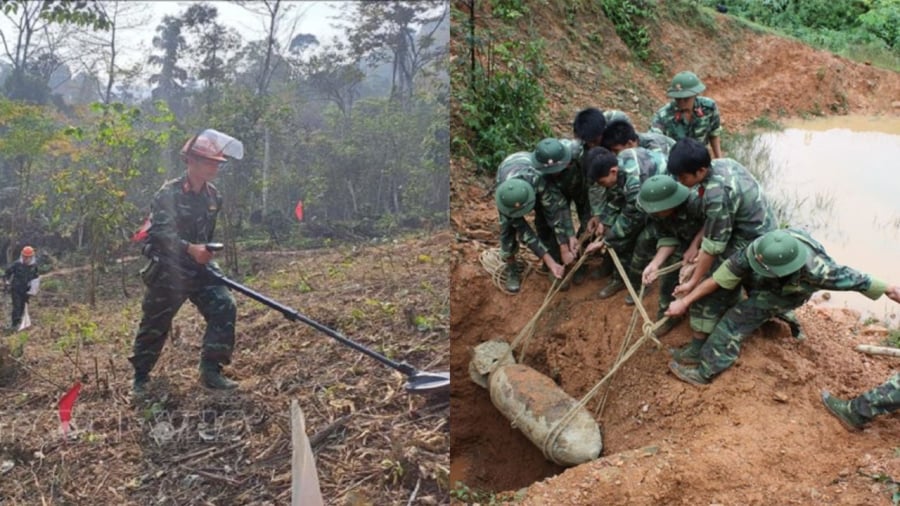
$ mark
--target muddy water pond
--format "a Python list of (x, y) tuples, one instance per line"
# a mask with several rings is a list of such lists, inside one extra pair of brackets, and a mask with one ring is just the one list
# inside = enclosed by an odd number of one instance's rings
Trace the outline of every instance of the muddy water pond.
[[(812, 120), (785, 121), (783, 131), (764, 133), (735, 145), (727, 155), (742, 162), (759, 178), (771, 199), (780, 223), (803, 228), (823, 244), (828, 252), (837, 262), (870, 274), (892, 284), (900, 284), (900, 116), (874, 118), (846, 116)], [(885, 297), (873, 301), (855, 292), (818, 293), (813, 298), (830, 307), (845, 307), (859, 311), (862, 319), (876, 318), (893, 327), (900, 326), (900, 306)]]

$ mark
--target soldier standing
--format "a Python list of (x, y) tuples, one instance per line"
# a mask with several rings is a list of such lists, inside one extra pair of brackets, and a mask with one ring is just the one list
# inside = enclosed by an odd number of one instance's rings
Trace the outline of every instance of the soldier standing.
[[(679, 316), (693, 303), (720, 289), (739, 290), (743, 286), (748, 296), (726, 311), (702, 347), (696, 360), (682, 356), (669, 364), (670, 369), (680, 380), (697, 385), (707, 384), (717, 375), (729, 368), (738, 358), (742, 341), (769, 319), (801, 306), (818, 290), (857, 291), (874, 300), (884, 294), (900, 304), (900, 286), (890, 286), (882, 281), (848, 267), (836, 264), (820, 244), (803, 231), (792, 229), (770, 231), (733, 254), (709, 277), (681, 299), (672, 302), (666, 315)], [(696, 364), (692, 368), (685, 364)]]
[(684, 138), (692, 138), (701, 142), (704, 146), (709, 144), (712, 150), (713, 158), (721, 158), (720, 136), (722, 132), (720, 115), (714, 99), (698, 95), (707, 88), (693, 72), (685, 71), (677, 74), (672, 80), (666, 95), (674, 100), (660, 108), (651, 119), (651, 132), (657, 132), (678, 141)]
[(158, 359), (170, 331), (173, 318), (185, 301), (190, 300), (203, 316), (207, 324), (203, 339), (199, 368), (201, 384), (211, 389), (232, 389), (239, 385), (221, 374), (222, 365), (230, 364), (234, 343), (236, 311), (235, 301), (226, 287), (216, 283), (200, 273), (206, 268), (219, 269), (205, 244), (212, 240), (223, 197), (211, 183), (227, 156), (239, 159), (243, 156), (243, 147), (239, 141), (209, 128), (188, 140), (181, 150), (181, 155), (188, 168), (183, 176), (164, 183), (156, 193), (151, 206), (150, 225), (144, 251), (152, 259), (140, 273), (147, 288), (142, 304), (143, 315), (134, 341), (133, 354), (129, 359), (134, 368), (133, 390), (137, 397), (145, 393), (150, 373)]
[(11, 319), (8, 329), (13, 332), (21, 325), (26, 305), (30, 299), (29, 292), (32, 281), (39, 278), (34, 248), (26, 245), (21, 251), (20, 257), (6, 268), (4, 272), (4, 281), (7, 285), (11, 298), (12, 306)]

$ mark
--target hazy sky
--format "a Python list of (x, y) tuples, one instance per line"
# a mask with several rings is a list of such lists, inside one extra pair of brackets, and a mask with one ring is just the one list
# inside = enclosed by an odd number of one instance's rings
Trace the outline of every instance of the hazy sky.
[[(119, 60), (120, 66), (127, 66), (135, 62), (145, 62), (150, 54), (152, 46), (151, 42), (157, 27), (165, 15), (179, 16), (192, 4), (201, 2), (183, 1), (128, 1), (130, 19), (139, 21), (139, 27), (121, 31), (119, 42), (122, 52)], [(330, 18), (340, 14), (339, 6), (352, 2), (289, 1), (282, 3), (282, 9), (290, 5), (289, 17), (301, 16), (294, 33), (310, 33), (316, 36), (322, 45), (329, 43), (333, 37), (342, 34), (342, 31), (332, 27), (337, 21)], [(238, 31), (244, 42), (264, 38), (266, 18), (232, 2), (226, 1), (206, 1), (217, 8), (219, 22)], [(0, 14), (0, 31), (3, 31), (8, 43), (14, 43), (16, 33), (13, 22)], [(281, 33), (284, 40), (279, 40), (283, 44), (287, 45), (290, 26), (283, 26)], [(5, 54), (0, 54), (0, 60), (5, 61), (9, 60)], [(138, 9), (129, 6), (141, 5)]]
[[(340, 13), (336, 7), (349, 2), (321, 2), (291, 1), (282, 4), (291, 6), (290, 17), (301, 15), (295, 33), (310, 33), (318, 37), (320, 44), (325, 44), (342, 32), (331, 27), (336, 21), (330, 18)], [(201, 2), (179, 1), (153, 1), (149, 2), (132, 2), (147, 5), (146, 15), (150, 16), (150, 22), (129, 32), (128, 36), (132, 41), (133, 50), (128, 60), (140, 59), (145, 61), (151, 50), (151, 41), (156, 33), (156, 29), (165, 15), (177, 16), (184, 12), (191, 4)], [(229, 1), (207, 1), (217, 8), (219, 21), (223, 24), (237, 30), (244, 42), (261, 39), (266, 35), (266, 18), (248, 9)], [(285, 26), (282, 31), (286, 34), (290, 27)], [(290, 41), (280, 41), (285, 44)]]

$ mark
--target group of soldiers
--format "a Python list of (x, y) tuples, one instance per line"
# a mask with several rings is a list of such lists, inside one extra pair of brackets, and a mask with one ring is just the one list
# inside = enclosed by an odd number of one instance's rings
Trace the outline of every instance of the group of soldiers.
[[(499, 212), (501, 256), (505, 261), (505, 288), (513, 294), (521, 289), (521, 267), (516, 258), (520, 241), (538, 257), (551, 278), (562, 279), (579, 255), (604, 254), (601, 269), (590, 273), (585, 262), (570, 278), (578, 285), (590, 276), (612, 276), (597, 296), (606, 300), (625, 288), (625, 280), (610, 268), (608, 249), (614, 249), (633, 288), (660, 282), (657, 320), (667, 317), (656, 331), (657, 338), (666, 334), (687, 315), (693, 335), (689, 344), (671, 350), (670, 370), (678, 379), (694, 385), (706, 385), (737, 361), (742, 341), (771, 318), (786, 322), (797, 340), (805, 337), (793, 311), (819, 290), (857, 291), (874, 300), (883, 295), (900, 304), (900, 288), (835, 262), (809, 233), (795, 228), (779, 229), (762, 186), (744, 166), (734, 159), (723, 158), (719, 140), (722, 129), (719, 112), (714, 99), (698, 95), (706, 89), (694, 72), (677, 73), (666, 93), (673, 100), (660, 108), (651, 120), (650, 132), (638, 133), (625, 113), (588, 108), (578, 112), (573, 122), (574, 139), (542, 139), (534, 150), (511, 154), (499, 165), (494, 198)], [(886, 383), (847, 401), (822, 392), (823, 404), (848, 428), (859, 429), (876, 416), (900, 409), (900, 374), (895, 374)], [(682, 269), (659, 276), (661, 268), (682, 261)], [(580, 238), (595, 238), (582, 252)], [(572, 215), (573, 203), (579, 221), (577, 232)], [(533, 226), (524, 218), (534, 210)], [(625, 304), (636, 303), (626, 294)]]

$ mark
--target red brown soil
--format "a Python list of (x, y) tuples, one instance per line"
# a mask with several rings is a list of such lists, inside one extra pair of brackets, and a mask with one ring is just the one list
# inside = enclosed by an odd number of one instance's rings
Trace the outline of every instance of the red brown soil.
[[(197, 383), (197, 366), (204, 319), (187, 303), (175, 318), (173, 335), (152, 375), (149, 400), (134, 406), (130, 395), (132, 369), (128, 362), (143, 291), (135, 274), (140, 265), (127, 265), (129, 298), (122, 298), (117, 269), (102, 275), (97, 308), (83, 306), (87, 273), (80, 269), (61, 269), (46, 277), (30, 311), (35, 324), (28, 332), (23, 357), (15, 359), (0, 345), (0, 505), (85, 504), (289, 504), (291, 499), (291, 443), (290, 402), (296, 399), (305, 415), (325, 504), (356, 505), (405, 504), (414, 496), (417, 504), (448, 504), (449, 403), (447, 394), (413, 395), (404, 392), (406, 376), (336, 342), (326, 335), (239, 294), (235, 358), (225, 373), (240, 382), (241, 388), (231, 393), (211, 392)], [(448, 231), (375, 245), (336, 245), (320, 251), (241, 252), (247, 264), (237, 280), (376, 351), (429, 372), (448, 370)], [(73, 434), (67, 442), (60, 437), (56, 410), (58, 398), (79, 378), (84, 385), (73, 412)], [(22, 334), (3, 336), (1, 345), (19, 342)], [(1, 302), (2, 320), (7, 323), (8, 302)]]
[[(488, 392), (467, 379), (471, 348), (491, 338), (511, 341), (538, 309), (550, 284), (546, 277), (532, 273), (517, 296), (504, 295), (495, 287), (477, 259), (484, 249), (496, 247), (496, 210), (487, 194), (490, 178), (475, 176), (471, 161), (456, 156), (451, 163), (451, 220), (457, 234), (451, 262), (451, 483), (462, 482), (472, 490), (516, 493), (521, 504), (541, 505), (560, 504), (891, 504), (890, 480), (900, 480), (900, 425), (897, 414), (880, 417), (862, 432), (850, 433), (824, 409), (819, 397), (822, 389), (849, 398), (882, 382), (898, 369), (898, 359), (872, 356), (853, 351), (857, 343), (877, 344), (882, 337), (861, 330), (855, 313), (807, 305), (797, 311), (808, 339), (796, 342), (784, 324), (769, 323), (746, 340), (739, 361), (707, 387), (695, 387), (677, 380), (667, 369), (669, 354), (648, 343), (622, 367), (612, 381), (605, 409), (598, 418), (605, 439), (601, 459), (566, 470), (553, 464), (491, 405)], [(663, 25), (656, 53), (676, 57), (672, 73), (687, 67), (699, 72), (709, 88), (705, 94), (718, 100), (727, 128), (745, 127), (763, 114), (797, 116), (814, 111), (875, 115), (891, 111), (900, 96), (900, 74), (862, 65), (779, 37), (732, 29), (728, 17), (716, 17), (728, 39), (714, 39), (682, 27)], [(631, 314), (621, 294), (603, 302), (595, 295), (605, 280), (590, 280), (559, 295), (539, 324), (524, 362), (557, 381), (564, 391), (578, 400), (609, 371), (621, 346)], [(615, 83), (585, 79), (576, 86), (570, 72), (553, 62), (565, 62), (568, 68), (590, 68), (581, 51), (565, 47), (567, 32), (550, 22), (535, 35), (550, 39), (549, 117), (558, 135), (569, 136), (573, 112), (588, 105), (628, 110), (640, 130), (664, 97), (665, 81), (633, 66), (603, 15), (594, 23), (603, 36), (606, 64), (616, 69)], [(688, 343), (691, 331), (684, 322), (663, 339), (664, 347)], [(534, 19), (560, 18), (549, 6)], [(654, 315), (656, 304), (655, 290), (644, 301)], [(587, 405), (594, 414), (601, 395)]]

